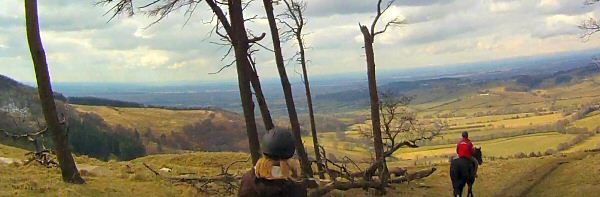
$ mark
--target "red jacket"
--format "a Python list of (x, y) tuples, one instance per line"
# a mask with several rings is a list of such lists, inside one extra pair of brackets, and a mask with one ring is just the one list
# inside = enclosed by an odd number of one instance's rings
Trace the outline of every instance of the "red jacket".
[(471, 158), (472, 155), (474, 150), (473, 148), (473, 144), (471, 142), (468, 138), (463, 138), (457, 145), (457, 153), (459, 157), (462, 157)]

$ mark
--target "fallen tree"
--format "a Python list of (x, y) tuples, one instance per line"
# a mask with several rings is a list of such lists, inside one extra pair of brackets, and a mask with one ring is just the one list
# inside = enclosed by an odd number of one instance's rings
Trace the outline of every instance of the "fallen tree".
[[(344, 191), (352, 189), (367, 188), (380, 189), (382, 184), (378, 181), (361, 179), (362, 180), (345, 182), (338, 181), (334, 181), (330, 183), (316, 189), (309, 194), (309, 196), (314, 197), (323, 196), (330, 192), (334, 190), (340, 190)], [(394, 184), (402, 183), (424, 178), (429, 176), (434, 173), (437, 169), (433, 167), (429, 169), (422, 170), (402, 176), (397, 178), (393, 178), (389, 179), (389, 183), (396, 183)]]
[[(48, 168), (58, 167), (59, 163), (55, 159), (56, 157), (53, 151), (47, 149), (43, 143), (42, 139), (44, 134), (48, 131), (47, 127), (39, 130), (35, 132), (28, 132), (21, 134), (12, 133), (4, 130), (0, 128), (0, 132), (6, 137), (12, 138), (14, 140), (25, 140), (33, 144), (35, 148), (35, 150), (25, 154), (28, 158), (24, 161), (24, 165), (27, 165), (35, 161), (44, 166)], [(63, 120), (59, 123), (63, 125), (67, 123)], [(39, 124), (38, 122), (38, 127), (40, 127)]]
[(219, 193), (218, 189), (212, 188), (208, 186), (213, 183), (217, 184), (221, 184), (223, 189), (225, 190), (224, 192), (228, 194), (233, 194), (239, 187), (239, 183), (242, 176), (235, 175), (229, 172), (229, 169), (234, 165), (238, 163), (242, 163), (249, 162), (250, 158), (246, 160), (235, 161), (226, 166), (221, 166), (221, 173), (214, 176), (202, 176), (188, 173), (179, 175), (171, 176), (164, 175), (159, 172), (155, 170), (145, 163), (142, 164), (155, 175), (160, 178), (172, 182), (176, 182), (185, 183), (189, 184), (200, 191), (207, 193), (215, 192)]

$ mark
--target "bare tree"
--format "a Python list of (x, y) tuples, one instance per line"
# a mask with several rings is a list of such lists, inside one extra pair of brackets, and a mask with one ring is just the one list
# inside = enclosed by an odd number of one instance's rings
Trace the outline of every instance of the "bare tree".
[(29, 47), (35, 70), (39, 96), (41, 103), (45, 121), (50, 132), (54, 143), (54, 149), (58, 159), (63, 181), (70, 183), (81, 184), (86, 182), (80, 175), (70, 150), (68, 140), (68, 136), (65, 131), (64, 124), (59, 121), (56, 108), (56, 104), (54, 100), (54, 94), (52, 90), (48, 68), (45, 53), (41, 39), (39, 26), (38, 15), (37, 0), (25, 0), (26, 27), (27, 37)]
[[(231, 44), (226, 56), (233, 51), (236, 61), (222, 67), (227, 68), (235, 63), (238, 76), (238, 82), (248, 138), (253, 164), (260, 158), (260, 147), (254, 111), (254, 103), (252, 98), (251, 81), (258, 82), (258, 77), (253, 66), (253, 60), (250, 58), (253, 51), (250, 51), (251, 44), (256, 43), (264, 38), (265, 34), (258, 36), (250, 35), (245, 26), (245, 22), (250, 19), (244, 17), (243, 11), (252, 1), (244, 2), (241, 0), (204, 0), (214, 14), (213, 19), (217, 18), (215, 24), (213, 31), (219, 37), (221, 41)], [(147, 4), (137, 8), (140, 9), (148, 9), (145, 13), (149, 16), (157, 16), (158, 18), (153, 24), (158, 22), (173, 12), (182, 8), (187, 7), (186, 13), (190, 18), (197, 6), (202, 1), (190, 0), (155, 0)], [(133, 0), (102, 0), (98, 4), (111, 4), (110, 10), (114, 13), (111, 19), (120, 14), (134, 15), (136, 9), (133, 5)], [(227, 12), (224, 12), (222, 6), (227, 7)], [(263, 118), (267, 117), (263, 113)], [(269, 127), (269, 123), (265, 126)]]
[(397, 18), (391, 21), (387, 22), (382, 30), (376, 31), (375, 29), (380, 18), (391, 6), (396, 0), (390, 0), (386, 5), (382, 5), (383, 0), (378, 0), (377, 7), (377, 12), (375, 17), (371, 24), (370, 28), (364, 25), (358, 24), (363, 35), (364, 41), (364, 47), (366, 55), (367, 66), (368, 70), (367, 69), (371, 109), (371, 120), (373, 128), (374, 146), (376, 156), (376, 160), (382, 160), (381, 166), (379, 167), (379, 171), (381, 182), (385, 184), (387, 179), (387, 174), (385, 171), (385, 161), (381, 130), (380, 116), (379, 112), (380, 108), (377, 88), (375, 62), (375, 56), (373, 47), (375, 36), (385, 32), (391, 26), (401, 24), (401, 20)]
[[(424, 122), (417, 120), (416, 113), (409, 111), (408, 106), (413, 99), (413, 97), (398, 95), (391, 91), (386, 91), (381, 94), (380, 109), (382, 137), (384, 149), (384, 157), (389, 157), (400, 148), (405, 147), (410, 147), (414, 148), (418, 147), (417, 142), (430, 140), (447, 127), (446, 124), (440, 121), (434, 121)], [(365, 125), (359, 128), (359, 132), (363, 136), (373, 140), (374, 138), (371, 132), (373, 130), (371, 125)]]
[(279, 31), (277, 25), (275, 16), (273, 10), (273, 4), (272, 0), (263, 0), (263, 2), (269, 25), (274, 49), (274, 53), (279, 75), (280, 77), (283, 90), (292, 131), (295, 138), (296, 146), (296, 150), (300, 160), (301, 164), (302, 170), (305, 176), (312, 176), (312, 171), (308, 157), (301, 138), (301, 131), (297, 113), (293, 97), (291, 84), (290, 84), (285, 67), (284, 62), (280, 41)]
[[(298, 52), (294, 57), (299, 56), (296, 60), (302, 66), (302, 74), (306, 97), (309, 115), (309, 120), (315, 155), (316, 162), (321, 164), (321, 158), (319, 152), (319, 145), (315, 122), (314, 112), (312, 100), (311, 91), (308, 75), (307, 66), (307, 61), (305, 51), (304, 35), (303, 30), (306, 24), (306, 20), (303, 14), (306, 9), (306, 2), (293, 0), (284, 0), (286, 7), (286, 11), (279, 16), (283, 18), (279, 21), (282, 23), (289, 29), (281, 33), (284, 40), (295, 39), (298, 45)], [(319, 178), (323, 179), (324, 175), (323, 166), (318, 165)]]
[[(344, 157), (344, 161), (340, 164), (335, 161), (328, 159), (325, 153), (325, 149), (321, 147), (322, 161), (321, 165), (325, 167), (325, 171), (331, 178), (331, 182), (313, 192), (311, 196), (319, 196), (324, 195), (333, 190), (347, 190), (355, 188), (372, 188), (382, 191), (390, 184), (399, 183), (427, 177), (437, 170), (434, 168), (430, 168), (412, 173), (408, 173), (405, 168), (394, 168), (388, 171), (385, 165), (385, 158), (390, 157), (402, 147), (409, 147), (414, 148), (419, 147), (419, 143), (430, 140), (437, 135), (445, 128), (445, 124), (438, 122), (421, 123), (416, 119), (416, 115), (408, 110), (407, 106), (413, 98), (402, 96), (397, 96), (390, 92), (386, 92), (381, 95), (382, 100), (379, 109), (381, 113), (382, 124), (380, 130), (383, 130), (383, 146), (386, 148), (382, 151), (383, 159), (377, 159), (364, 170), (348, 157)], [(372, 130), (374, 130), (370, 124), (359, 128), (360, 133), (374, 141)], [(386, 175), (386, 179), (373, 180), (374, 172), (384, 165)], [(352, 164), (359, 172), (351, 172), (348, 164)], [(389, 177), (391, 173), (395, 174), (396, 178)], [(336, 180), (341, 177), (341, 181)]]

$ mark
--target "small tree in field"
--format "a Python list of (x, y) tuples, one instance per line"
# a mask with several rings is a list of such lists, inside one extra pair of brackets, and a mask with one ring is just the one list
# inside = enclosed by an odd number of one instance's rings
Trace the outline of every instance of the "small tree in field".
[[(415, 148), (419, 146), (416, 142), (430, 140), (435, 136), (439, 134), (443, 129), (447, 127), (443, 122), (434, 120), (422, 121), (417, 119), (416, 113), (410, 111), (408, 106), (413, 99), (414, 98), (396, 94), (389, 91), (381, 94), (380, 108), (382, 137), (384, 149), (384, 156), (388, 157), (400, 148), (405, 147), (410, 147)], [(369, 139), (373, 140), (374, 138), (371, 131), (373, 130), (372, 125), (362, 125), (359, 129), (361, 135)]]
[[(351, 173), (344, 165), (335, 164), (330, 158), (324, 157), (325, 162), (331, 165), (325, 165), (325, 171), (332, 177), (340, 177), (350, 181), (346, 182), (336, 181), (323, 187), (314, 192), (315, 196), (323, 195), (332, 190), (347, 190), (353, 188), (373, 188), (383, 192), (389, 184), (400, 183), (414, 179), (423, 178), (428, 176), (435, 171), (435, 168), (417, 172), (397, 178), (391, 178), (385, 161), (387, 157), (390, 157), (402, 147), (419, 147), (420, 142), (425, 142), (432, 139), (441, 132), (442, 129), (446, 128), (446, 124), (439, 121), (421, 121), (417, 120), (416, 115), (408, 109), (408, 105), (412, 99), (411, 97), (396, 95), (390, 92), (382, 93), (382, 98), (379, 109), (381, 116), (382, 123), (379, 128), (382, 132), (382, 145), (383, 149), (382, 153), (383, 159), (376, 159), (368, 168), (363, 171)], [(372, 131), (375, 130), (369, 123), (358, 128), (360, 134), (371, 140), (375, 140)], [(375, 171), (383, 166), (386, 180), (377, 180), (373, 179)], [(393, 174), (402, 174), (396, 168)], [(336, 166), (339, 170), (332, 170), (330, 166)], [(321, 152), (325, 152), (324, 147)], [(379, 176), (383, 175), (380, 172)]]

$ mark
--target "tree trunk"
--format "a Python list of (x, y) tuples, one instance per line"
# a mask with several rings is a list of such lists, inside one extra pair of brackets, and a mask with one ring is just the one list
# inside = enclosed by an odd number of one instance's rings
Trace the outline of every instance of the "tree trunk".
[(50, 80), (48, 68), (40, 34), (37, 9), (37, 0), (25, 0), (26, 30), (28, 43), (34, 66), (38, 88), (38, 92), (40, 99), (46, 124), (52, 135), (52, 139), (54, 144), (54, 149), (58, 159), (63, 181), (70, 183), (81, 184), (85, 183), (85, 180), (81, 178), (72, 155), (69, 147), (67, 134), (58, 119), (56, 106)]
[(250, 149), (253, 164), (255, 164), (261, 156), (260, 149), (260, 144), (258, 138), (258, 134), (255, 119), (254, 106), (250, 84), (251, 72), (250, 67), (250, 63), (248, 59), (248, 54), (249, 42), (244, 24), (243, 11), (241, 3), (241, 0), (228, 0), (228, 5), (231, 24), (232, 35), (228, 35), (231, 37), (235, 52), (237, 73), (238, 73), (238, 81), (240, 92), (240, 97), (242, 103)]
[[(302, 68), (304, 81), (305, 91), (307, 100), (307, 104), (309, 112), (309, 116), (311, 133), (313, 141), (314, 151), (316, 160), (318, 164), (322, 163), (320, 155), (319, 145), (315, 122), (313, 106), (310, 85), (307, 70), (305, 52), (304, 43), (303, 43), (301, 27), (299, 29), (296, 36), (297, 41), (299, 45), (300, 60)], [(324, 179), (324, 171), (322, 165), (317, 165), (318, 170), (320, 179)]]
[(282, 85), (291, 125), (293, 134), (295, 138), (297, 153), (299, 157), (304, 175), (308, 177), (313, 175), (312, 171), (308, 157), (301, 138), (301, 134), (299, 122), (294, 102), (292, 93), (292, 89), (286, 72), (281, 48), (279, 34), (273, 10), (272, 0), (263, 0), (264, 5), (267, 16), (269, 23), (275, 53), (275, 57), (278, 70), (281, 80)]
[(251, 83), (253, 88), (255, 92), (255, 97), (256, 97), (264, 124), (267, 131), (271, 130), (274, 128), (274, 124), (268, 108), (268, 106), (262, 90), (259, 78), (256, 71), (251, 71), (252, 75), (251, 76)]
[(369, 88), (371, 111), (371, 117), (373, 133), (374, 143), (374, 147), (377, 161), (381, 160), (382, 162), (379, 168), (380, 179), (381, 179), (383, 184), (387, 181), (387, 177), (385, 171), (385, 159), (383, 153), (383, 144), (381, 130), (379, 104), (380, 106), (378, 95), (376, 78), (376, 74), (373, 44), (373, 37), (366, 26), (360, 26), (360, 28), (364, 38), (364, 45), (367, 63), (367, 71)]

